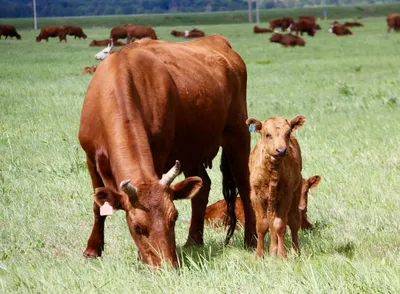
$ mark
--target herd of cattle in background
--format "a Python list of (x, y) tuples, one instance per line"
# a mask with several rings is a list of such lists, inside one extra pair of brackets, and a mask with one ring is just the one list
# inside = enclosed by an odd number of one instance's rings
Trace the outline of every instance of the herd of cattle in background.
[[(236, 226), (235, 216), (243, 227), (250, 228), (251, 224), (246, 224), (245, 219), (251, 220), (249, 212), (249, 202), (254, 210), (257, 241), (257, 255), (264, 256), (264, 248), (265, 236), (268, 231), (271, 236), (269, 251), (271, 255), (286, 257), (284, 242), (286, 227), (290, 227), (293, 251), (299, 252), (298, 232), (300, 228), (305, 230), (313, 228), (307, 217), (308, 195), (309, 190), (318, 186), (322, 176), (316, 175), (308, 179), (302, 177), (302, 163), (300, 145), (292, 132), (301, 128), (305, 121), (305, 117), (300, 115), (290, 119), (275, 117), (262, 121), (252, 118), (246, 120), (248, 131), (257, 133), (261, 136), (249, 157), (248, 164), (250, 173), (246, 181), (250, 184), (250, 191), (242, 190), (245, 185), (232, 184), (232, 176), (228, 173), (236, 173), (235, 178), (246, 174), (235, 164), (223, 146), (221, 169), (223, 175), (224, 199), (207, 207), (204, 214), (195, 214), (210, 224), (229, 226), (227, 242)], [(113, 174), (108, 156), (104, 149), (97, 151), (91, 145), (96, 146), (105, 142), (94, 142), (95, 138), (103, 138), (103, 134), (94, 137), (93, 132), (102, 132), (96, 127), (99, 120), (91, 117), (97, 107), (110, 107), (108, 93), (119, 93), (108, 89), (113, 83), (103, 83), (110, 78), (102, 74), (114, 66), (108, 62), (103, 71), (93, 77), (92, 82), (96, 87), (88, 88), (82, 113), (79, 139), (82, 147), (86, 151), (88, 165), (95, 191), (95, 223), (84, 254), (89, 257), (100, 256), (104, 246), (104, 217), (112, 214), (113, 209), (133, 210), (126, 201), (116, 200), (124, 196), (103, 185), (94, 185), (98, 182), (113, 181), (107, 186), (113, 186), (122, 176)], [(269, 40), (287, 46), (305, 46), (305, 41), (297, 35), (307, 34), (312, 37), (320, 27), (313, 16), (301, 16), (298, 20), (288, 17), (269, 19), (270, 28), (253, 27), (254, 33), (273, 33)], [(186, 46), (192, 50), (198, 46), (208, 50), (212, 48), (227, 60), (233, 60), (236, 67), (223, 70), (237, 70), (238, 76), (221, 71), (221, 77), (226, 73), (226, 91), (242, 92), (236, 99), (245, 97), (246, 90), (245, 79), (238, 77), (245, 72), (245, 66), (224, 37), (216, 35), (200, 39), (192, 43), (177, 45), (178, 55), (180, 46)], [(104, 59), (112, 53), (113, 46), (125, 46), (119, 39), (127, 39), (127, 44), (137, 39), (149, 39), (138, 42), (138, 47), (148, 48), (149, 41), (158, 39), (155, 30), (148, 26), (136, 26), (128, 24), (112, 28), (108, 39), (94, 40), (88, 46), (108, 46), (96, 55), (96, 59)], [(172, 187), (168, 190), (178, 194), (180, 188), (182, 193), (192, 190), (190, 198), (198, 192), (207, 177), (186, 173), (186, 180), (174, 185), (170, 184), (180, 171), (180, 163), (177, 161), (174, 167), (163, 176), (159, 183)], [(62, 41), (67, 42), (66, 35), (88, 39), (80, 26), (44, 26), (36, 38), (37, 42), (57, 37)], [(158, 266), (160, 261), (153, 256), (146, 256), (150, 250), (144, 249), (140, 236), (148, 234), (141, 226), (135, 225), (131, 230), (131, 234), (138, 246), (140, 256), (144, 262)], [(353, 34), (348, 28), (364, 26), (357, 22), (346, 22), (342, 24), (334, 21), (328, 31), (339, 36)], [(185, 31), (172, 30), (171, 35), (184, 38), (197, 38), (206, 36), (203, 31), (196, 29)], [(231, 127), (236, 128), (243, 117), (236, 114), (247, 110), (242, 104), (238, 103), (227, 117), (231, 117)], [(139, 191), (128, 180), (121, 181), (121, 190), (131, 198), (139, 198)], [(400, 31), (400, 14), (392, 14), (387, 17), (388, 33), (392, 30)], [(0, 36), (22, 39), (12, 25), (0, 25)], [(177, 256), (170, 249), (175, 247), (174, 241), (169, 250), (164, 250), (155, 240), (156, 247), (175, 265)], [(197, 236), (192, 223), (189, 235), (197, 243), (202, 244), (202, 227), (196, 229), (201, 236)], [(250, 246), (253, 232), (249, 229), (245, 235), (245, 243)], [(224, 69), (225, 63), (220, 58), (209, 63)], [(98, 66), (84, 67), (83, 72), (93, 74)], [(135, 61), (125, 59), (121, 53), (115, 56), (123, 64)], [(211, 161), (219, 150), (220, 139), (217, 148), (212, 148)], [(236, 186), (240, 193), (249, 195), (241, 199), (237, 197)], [(159, 49), (164, 53), (169, 51), (160, 42)], [(250, 139), (243, 134), (243, 126), (238, 126), (242, 130), (238, 137)], [(221, 141), (228, 140), (229, 136), (225, 138), (220, 133)], [(184, 159), (189, 162), (193, 160), (192, 155)], [(230, 156), (243, 156), (233, 151)], [(278, 27), (287, 34), (277, 33)], [(175, 128), (182, 128), (185, 124), (177, 124)], [(238, 79), (229, 83), (229, 77)], [(205, 70), (201, 77), (208, 77)], [(168, 79), (164, 79), (159, 83), (167, 83)], [(218, 95), (207, 97), (213, 100)], [(212, 87), (206, 91), (217, 91)], [(97, 102), (106, 104), (94, 106)], [(227, 142), (227, 146), (237, 145)], [(163, 77), (162, 71), (157, 78)], [(195, 89), (200, 85), (191, 85)], [(170, 88), (171, 94), (176, 88)], [(202, 72), (203, 67), (199, 70), (193, 72)], [(210, 130), (203, 139), (210, 135)], [(190, 180), (195, 184), (190, 186)], [(120, 207), (126, 205), (130, 207)]]

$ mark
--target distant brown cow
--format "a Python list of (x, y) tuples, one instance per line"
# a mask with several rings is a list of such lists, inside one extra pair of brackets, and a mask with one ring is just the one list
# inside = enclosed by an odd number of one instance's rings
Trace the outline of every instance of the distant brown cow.
[(95, 65), (91, 66), (86, 66), (82, 69), (81, 73), (84, 74), (94, 74), (95, 70), (96, 72), (97, 66), (98, 65)]
[(148, 26), (130, 26), (126, 28), (127, 34), (127, 41), (128, 45), (131, 41), (137, 40), (135, 39), (149, 38), (154, 40), (158, 39), (156, 34), (153, 28)]
[(305, 116), (296, 116), (290, 120), (280, 117), (272, 117), (261, 122), (253, 118), (247, 119), (246, 124), (256, 132), (261, 135), (250, 155), (249, 163), (250, 173), (251, 201), (256, 217), (257, 243), (257, 256), (264, 256), (265, 235), (269, 230), (271, 238), (269, 251), (272, 256), (286, 257), (286, 250), (284, 244), (284, 240), (287, 224), (290, 228), (292, 240), (292, 250), (299, 252), (298, 232), (301, 224), (299, 206), (302, 187), (302, 160), (300, 147), (292, 131), (297, 130), (305, 123)]
[(119, 27), (115, 27), (111, 29), (110, 34), (110, 38), (113, 39), (114, 42), (118, 40), (119, 39), (123, 39), (127, 38), (127, 28), (130, 26), (126, 25), (125, 26)]
[(345, 27), (363, 27), (364, 25), (358, 22), (346, 22), (342, 25)]
[(299, 18), (299, 20), (303, 19), (308, 20), (315, 23), (316, 22), (316, 18), (313, 16), (299, 16), (298, 20)]
[(287, 29), (294, 21), (293, 18), (289, 17), (284, 17), (280, 18), (274, 18), (269, 20), (270, 28), (273, 30), (280, 27), (282, 30), (283, 31)]
[[(306, 230), (312, 229), (312, 224), (308, 221), (307, 217), (308, 195), (309, 190), (313, 188), (317, 187), (322, 177), (318, 175), (314, 175), (307, 180), (303, 179), (302, 190), (299, 206), (300, 211), (301, 215), (301, 229)], [(225, 225), (227, 221), (226, 222), (227, 205), (225, 200), (220, 200), (208, 206), (206, 210), (205, 219), (206, 223), (215, 227), (219, 227)], [(240, 198), (237, 196), (235, 204), (235, 212), (239, 225), (244, 226), (245, 222), (244, 217), (243, 206)]]
[(81, 27), (77, 26), (64, 25), (65, 30), (67, 31), (67, 35), (74, 36), (74, 40), (75, 39), (78, 37), (79, 39), (84, 38), (82, 39), (87, 39), (87, 35), (85, 34), (84, 33)]
[(271, 29), (265, 28), (261, 28), (257, 26), (254, 26), (253, 31), (255, 33), (270, 33), (274, 31)]
[(268, 39), (272, 42), (279, 43), (285, 47), (289, 46), (293, 47), (294, 46), (305, 46), (306, 43), (301, 37), (289, 34), (285, 34), (275, 33)]
[(192, 29), (192, 30), (181, 31), (177, 31), (175, 30), (171, 31), (171, 35), (175, 36), (176, 37), (193, 38), (204, 37), (205, 35), (204, 31), (196, 29)]
[(316, 31), (316, 26), (315, 22), (305, 19), (301, 19), (294, 23), (289, 26), (288, 31), (288, 32), (295, 31), (297, 36), (298, 35), (300, 31), (300, 35), (303, 35), (304, 31), (305, 32), (310, 36), (314, 36)]
[(49, 37), (58, 37), (60, 42), (64, 40), (66, 43), (67, 41), (66, 37), (67, 33), (66, 29), (62, 26), (46, 26), (41, 29), (40, 33), (36, 38), (36, 42), (39, 42), (44, 39), (47, 43)]
[[(103, 40), (94, 40), (88, 45), (91, 46), (107, 46), (110, 42), (113, 39), (105, 39)], [(114, 41), (113, 44), (113, 46), (123, 46), (127, 44), (120, 41)]]
[(390, 32), (393, 28), (395, 31), (399, 31), (400, 29), (400, 14), (391, 14), (387, 16), (387, 24), (388, 28), (387, 31)]
[(332, 33), (336, 34), (338, 36), (348, 35), (352, 35), (352, 32), (347, 28), (339, 24), (333, 24), (335, 25), (331, 25), (330, 29), (329, 27), (329, 32)]
[(21, 39), (21, 37), (17, 32), (14, 26), (10, 25), (0, 25), (0, 40), (2, 35), (6, 37), (5, 38), (6, 40), (9, 36), (12, 39), (14, 37), (19, 40)]

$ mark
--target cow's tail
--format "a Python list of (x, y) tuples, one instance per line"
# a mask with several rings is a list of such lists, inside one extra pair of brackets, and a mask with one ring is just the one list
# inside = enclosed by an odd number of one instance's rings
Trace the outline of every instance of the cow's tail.
[(236, 183), (231, 170), (231, 167), (228, 156), (224, 149), (222, 152), (220, 169), (222, 173), (223, 192), (224, 198), (227, 204), (227, 209), (225, 221), (225, 225), (228, 226), (228, 229), (225, 241), (225, 245), (229, 244), (230, 239), (235, 231), (237, 219), (235, 213), (235, 202), (237, 194), (236, 189)]

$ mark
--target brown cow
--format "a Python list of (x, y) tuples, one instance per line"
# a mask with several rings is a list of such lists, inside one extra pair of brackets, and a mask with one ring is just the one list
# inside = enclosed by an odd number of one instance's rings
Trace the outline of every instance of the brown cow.
[(9, 36), (12, 39), (14, 37), (19, 40), (21, 39), (21, 37), (17, 32), (14, 26), (10, 25), (0, 25), (0, 40), (2, 35), (6, 37), (5, 38), (6, 40)]
[[(109, 57), (100, 64), (88, 87), (82, 109), (79, 136), (80, 144), (86, 153), (88, 167), (95, 193), (94, 214), (94, 225), (84, 255), (90, 257), (101, 256), (104, 244), (104, 224), (106, 216), (119, 209), (126, 211), (127, 224), (138, 249), (140, 258), (144, 263), (159, 267), (162, 258), (176, 266), (178, 265), (174, 228), (178, 213), (172, 201), (192, 197), (192, 218), (187, 244), (203, 245), (204, 216), (211, 184), (203, 163), (212, 161), (222, 145), (221, 169), (223, 176), (223, 193), (229, 204), (231, 232), (235, 229), (234, 203), (237, 188), (243, 201), (246, 219), (245, 244), (249, 246), (255, 245), (254, 215), (249, 198), (249, 177), (248, 158), (250, 150), (250, 136), (244, 123), (247, 117), (246, 94), (246, 66), (242, 59), (232, 48), (226, 38), (221, 35), (213, 35), (188, 42), (173, 42), (144, 39), (129, 44)], [(173, 180), (182, 170), (186, 179), (172, 185)], [(231, 236), (227, 235), (226, 243)]]
[(400, 29), (400, 14), (391, 14), (387, 16), (387, 24), (388, 28), (387, 31), (390, 32), (393, 28), (395, 31), (399, 31)]
[(266, 28), (261, 28), (257, 26), (254, 26), (253, 31), (255, 33), (269, 33), (273, 32), (273, 30)]
[(92, 65), (94, 66), (86, 66), (82, 69), (81, 73), (84, 74), (94, 74), (94, 73), (97, 69), (97, 65)]
[(156, 34), (153, 28), (148, 26), (130, 26), (128, 27), (127, 28), (127, 41), (128, 45), (131, 41), (137, 40), (135, 39), (149, 38), (154, 40), (158, 39)]
[[(91, 46), (106, 46), (113, 40), (111, 39), (105, 39), (103, 40), (94, 40), (88, 45)], [(120, 41), (113, 41), (113, 46), (123, 46), (127, 44)]]
[(345, 27), (363, 27), (364, 25), (358, 22), (346, 22), (342, 25)]
[(63, 39), (66, 43), (67, 41), (66, 37), (67, 33), (66, 29), (62, 26), (46, 26), (42, 28), (39, 34), (36, 38), (36, 42), (39, 42), (44, 39), (47, 43), (49, 37), (59, 37), (59, 41), (60, 43)]
[(314, 23), (316, 22), (316, 18), (313, 16), (299, 16), (298, 18), (299, 20), (304, 19), (310, 21)]
[(295, 31), (297, 36), (300, 31), (300, 35), (303, 35), (304, 31), (305, 32), (310, 36), (314, 36), (316, 31), (316, 23), (306, 19), (301, 19), (296, 22), (290, 25), (288, 29), (287, 29), (290, 34), (291, 31)]
[(338, 36), (348, 35), (352, 35), (352, 32), (347, 28), (339, 24), (333, 24), (335, 25), (331, 25), (330, 29), (329, 27), (329, 32), (332, 33), (333, 33)]
[[(303, 178), (302, 187), (302, 191), (300, 199), (299, 207), (301, 215), (301, 228), (304, 230), (308, 230), (312, 229), (312, 224), (308, 221), (307, 217), (308, 195), (309, 190), (318, 186), (322, 176), (315, 175), (306, 180)], [(207, 207), (205, 215), (205, 221), (206, 223), (215, 227), (219, 227), (227, 223), (227, 204), (225, 200), (220, 200), (212, 204)], [(245, 222), (244, 216), (243, 205), (240, 198), (237, 196), (235, 204), (235, 212), (239, 225), (244, 226)]]
[(275, 33), (269, 38), (270, 42), (280, 43), (281, 45), (285, 47), (290, 46), (292, 47), (297, 46), (305, 46), (306, 43), (301, 37), (289, 34), (285, 34)]
[(77, 26), (64, 25), (65, 30), (67, 31), (67, 35), (74, 36), (74, 40), (75, 39), (78, 37), (79, 39), (84, 38), (82, 39), (87, 39), (87, 35), (85, 34), (84, 33), (81, 27)]
[(193, 29), (189, 31), (188, 30), (184, 31), (177, 31), (175, 30), (171, 31), (171, 35), (175, 36), (176, 37), (193, 38), (204, 37), (205, 35), (204, 31), (196, 29)]
[(317, 175), (315, 175), (306, 180), (303, 179), (302, 190), (299, 204), (298, 208), (300, 209), (301, 219), (301, 229), (304, 230), (311, 230), (314, 226), (309, 222), (307, 218), (308, 198), (308, 194), (309, 190), (318, 186), (320, 182), (321, 178), (321, 176)]
[(110, 32), (110, 39), (113, 39), (114, 43), (115, 42), (119, 39), (123, 39), (127, 38), (127, 28), (131, 26), (129, 25), (124, 25), (126, 26), (116, 27), (112, 28)]
[(291, 229), (292, 243), (292, 249), (299, 253), (298, 232), (300, 225), (300, 218), (299, 205), (302, 187), (302, 178), (301, 174), (302, 166), (302, 161), (300, 147), (295, 137), (291, 134), (293, 130), (297, 130), (305, 123), (305, 116), (297, 116), (290, 120), (287, 120), (282, 117), (276, 117), (270, 118), (261, 122), (253, 118), (247, 119), (246, 124), (261, 136), (250, 155), (249, 165), (250, 171), (251, 201), (256, 217), (257, 239), (257, 256), (264, 256), (264, 245), (266, 232), (270, 231), (271, 238), (269, 251), (271, 255), (277, 255), (282, 257), (286, 257), (286, 250), (284, 244), (284, 239), (287, 223)]
[(273, 30), (280, 27), (282, 30), (283, 31), (287, 29), (290, 25), (294, 23), (294, 22), (293, 18), (289, 17), (284, 17), (280, 18), (274, 18), (269, 20), (270, 28)]

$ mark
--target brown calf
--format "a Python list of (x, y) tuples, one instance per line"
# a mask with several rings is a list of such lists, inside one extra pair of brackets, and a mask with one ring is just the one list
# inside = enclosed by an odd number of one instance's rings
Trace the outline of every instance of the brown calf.
[(302, 164), (300, 147), (295, 137), (291, 134), (293, 130), (297, 130), (305, 123), (305, 116), (297, 116), (290, 120), (287, 120), (282, 117), (274, 117), (261, 122), (253, 118), (247, 119), (246, 123), (250, 129), (262, 135), (250, 155), (249, 165), (250, 171), (251, 201), (256, 217), (257, 243), (257, 256), (264, 256), (264, 245), (266, 232), (270, 231), (271, 239), (269, 252), (272, 256), (277, 255), (282, 257), (286, 257), (286, 250), (284, 244), (284, 239), (287, 223), (291, 229), (292, 243), (292, 250), (299, 253), (298, 231), (300, 227), (300, 218), (299, 205), (302, 187), (302, 178), (301, 174)]
[(171, 31), (171, 35), (175, 36), (176, 37), (193, 38), (204, 37), (205, 35), (204, 31), (196, 29), (193, 29), (189, 31), (187, 30), (183, 32), (184, 31), (177, 31), (175, 30)]
[[(302, 190), (299, 206), (300, 211), (301, 215), (301, 229), (306, 230), (312, 229), (312, 224), (308, 221), (307, 217), (308, 195), (309, 190), (313, 188), (317, 187), (322, 177), (318, 175), (314, 175), (307, 180), (303, 179)], [(208, 206), (206, 210), (205, 219), (206, 223), (215, 227), (219, 227), (225, 225), (227, 222), (227, 205), (225, 200), (220, 200)], [(245, 222), (244, 218), (243, 205), (240, 198), (237, 196), (235, 204), (235, 212), (239, 225), (244, 226)]]
[(335, 25), (331, 25), (330, 29), (329, 27), (329, 32), (332, 33), (336, 34), (338, 36), (348, 35), (352, 35), (352, 32), (347, 28), (339, 24), (333, 24)]
[(84, 74), (94, 74), (95, 70), (96, 72), (97, 66), (98, 65), (95, 65), (91, 66), (86, 66), (82, 69), (81, 73)]
[(293, 18), (289, 17), (284, 17), (280, 18), (274, 18), (269, 20), (270, 28), (273, 30), (280, 27), (282, 30), (283, 31), (287, 29), (294, 21)]
[[(91, 46), (107, 46), (110, 42), (113, 39), (105, 39), (103, 40), (94, 40), (88, 45)], [(127, 44), (120, 41), (114, 41), (113, 44), (113, 46), (123, 46)]]
[(314, 36), (316, 31), (316, 26), (315, 22), (306, 19), (302, 19), (290, 25), (288, 29), (288, 32), (295, 31), (297, 36), (300, 31), (300, 35), (303, 35), (304, 31), (305, 32), (310, 36)]
[(67, 32), (64, 26), (46, 26), (42, 28), (39, 34), (36, 38), (36, 42), (39, 42), (44, 39), (47, 43), (49, 37), (57, 37), (59, 38), (59, 42), (63, 41), (67, 42), (66, 36), (67, 34)]
[(0, 40), (2, 35), (6, 37), (5, 38), (6, 40), (9, 36), (12, 39), (14, 37), (19, 40), (21, 39), (21, 37), (17, 32), (14, 26), (10, 25), (0, 25)]
[(82, 39), (87, 39), (87, 35), (85, 34), (84, 33), (81, 27), (77, 26), (64, 25), (64, 27), (67, 33), (67, 35), (74, 36), (74, 40), (75, 39), (78, 37), (79, 39), (84, 38)]
[(265, 28), (261, 28), (257, 26), (254, 26), (253, 31), (255, 33), (270, 33), (274, 31), (271, 29)]
[(393, 28), (395, 31), (399, 31), (400, 29), (400, 14), (391, 14), (387, 16), (387, 24), (388, 28), (387, 31), (390, 32)]
[(300, 37), (294, 35), (288, 34), (283, 34), (275, 33), (269, 38), (270, 42), (280, 43), (281, 45), (285, 47), (289, 46), (293, 47), (294, 46), (305, 46), (306, 42)]
[(358, 22), (346, 22), (342, 25), (345, 27), (363, 27), (364, 25)]
[(128, 26), (127, 29), (127, 41), (128, 45), (131, 41), (137, 40), (135, 39), (149, 38), (154, 40), (158, 39), (156, 34), (153, 28), (148, 26)]
[(126, 26), (116, 27), (112, 28), (110, 32), (110, 38), (115, 42), (119, 39), (123, 39), (127, 38), (127, 28), (131, 26), (128, 25), (124, 25)]

